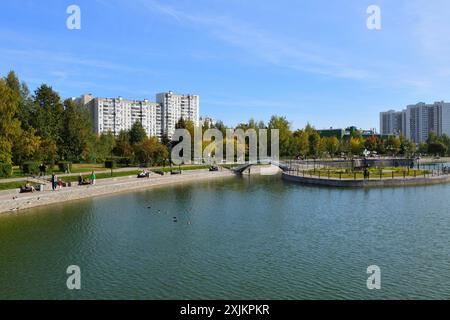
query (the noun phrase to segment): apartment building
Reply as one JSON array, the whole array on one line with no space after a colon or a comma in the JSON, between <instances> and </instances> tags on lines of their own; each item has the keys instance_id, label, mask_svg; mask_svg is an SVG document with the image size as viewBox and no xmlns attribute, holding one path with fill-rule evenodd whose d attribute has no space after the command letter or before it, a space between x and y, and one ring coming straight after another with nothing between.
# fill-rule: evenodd
<instances>
[{"instance_id":1,"label":"apartment building","mask_svg":"<svg viewBox=\"0 0 450 320\"><path fill-rule=\"evenodd\" d=\"M93 119L94 132L98 134L106 132L111 132L116 135L123 130L129 130L136 121L140 121L142 124L148 136L157 136L161 128L157 126L157 120L156 122L158 103L149 102L147 99L141 101L137 100L128 100L121 97L115 98L98 98L86 99L83 95L80 99L80 104L89 99L87 105L91 112Z\"/></svg>"},{"instance_id":2,"label":"apartment building","mask_svg":"<svg viewBox=\"0 0 450 320\"><path fill-rule=\"evenodd\" d=\"M193 95L179 95L172 92L156 94L157 102L151 102L146 99L142 100L128 100L121 97L115 98L103 98L95 97L91 94L82 95L81 97L74 99L79 106L87 106L90 110L92 115L94 130L97 134L107 132L111 132L116 135L122 130L129 130L136 121L141 122L148 136L154 136L160 139L164 136L171 138L174 132L176 123L182 118L186 120L192 120L197 127L199 124L199 96Z\"/></svg>"},{"instance_id":3,"label":"apartment building","mask_svg":"<svg viewBox=\"0 0 450 320\"><path fill-rule=\"evenodd\" d=\"M397 112L393 110L388 111L380 113L380 133L383 135L399 135L403 130L404 113L402 112Z\"/></svg>"},{"instance_id":4,"label":"apartment building","mask_svg":"<svg viewBox=\"0 0 450 320\"><path fill-rule=\"evenodd\" d=\"M176 94L170 91L165 93L160 93L156 95L156 100L159 105L161 110L160 116L162 130L161 131L162 135L166 135L170 140L174 132L176 123L182 118L186 120L192 120L195 126L199 126L199 95L184 95Z\"/></svg>"},{"instance_id":5,"label":"apartment building","mask_svg":"<svg viewBox=\"0 0 450 320\"><path fill-rule=\"evenodd\" d=\"M431 104L427 104L422 102L414 105L408 105L405 110L398 112L393 111L383 112L380 113L380 129L383 134L393 134L397 135L401 133L408 139L416 143L420 143L427 140L430 132L433 132L439 135L445 134L450 135L450 103L446 103L442 101Z\"/></svg>"}]
</instances>

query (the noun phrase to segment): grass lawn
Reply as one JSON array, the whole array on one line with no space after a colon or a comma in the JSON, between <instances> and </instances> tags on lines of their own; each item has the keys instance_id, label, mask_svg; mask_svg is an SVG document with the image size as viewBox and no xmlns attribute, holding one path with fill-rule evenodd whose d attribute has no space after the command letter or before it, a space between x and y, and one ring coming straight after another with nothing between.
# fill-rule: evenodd
<instances>
[{"instance_id":1,"label":"grass lawn","mask_svg":"<svg viewBox=\"0 0 450 320\"><path fill-rule=\"evenodd\" d=\"M136 170L131 170L133 171L115 172L113 170L113 174L109 173L104 173L96 174L96 178L97 180L102 179L120 177L135 175L142 171ZM70 176L66 177L62 177L63 182L78 182L78 176ZM83 175L82 176L82 177L88 180L89 180L90 173Z\"/></svg>"},{"instance_id":2,"label":"grass lawn","mask_svg":"<svg viewBox=\"0 0 450 320\"><path fill-rule=\"evenodd\" d=\"M432 172L428 170L422 170L399 168L383 168L380 172L380 169L376 168L369 168L370 178L385 178L385 179L401 177L418 177L426 175L430 175ZM332 169L326 169L306 170L298 172L301 175L309 176L318 177L320 173L320 177L327 178L328 176L331 178L354 179L356 174L356 179L364 179L364 171L359 171L351 172L350 170L343 168L334 168Z\"/></svg>"},{"instance_id":3,"label":"grass lawn","mask_svg":"<svg viewBox=\"0 0 450 320\"><path fill-rule=\"evenodd\" d=\"M104 164L72 164L71 174L72 173L80 173L105 170ZM23 173L19 166L14 166L12 176L9 178L18 178L30 176ZM60 171L57 165L56 164L53 168L47 167L47 174L51 174L51 172L53 172L57 174L61 174L65 172Z\"/></svg>"},{"instance_id":4,"label":"grass lawn","mask_svg":"<svg viewBox=\"0 0 450 320\"><path fill-rule=\"evenodd\" d=\"M22 186L23 186L27 183L24 181L18 181L16 182L0 183L0 191L3 190L18 189ZM36 184L30 182L31 185L35 187L36 187Z\"/></svg>"}]
</instances>

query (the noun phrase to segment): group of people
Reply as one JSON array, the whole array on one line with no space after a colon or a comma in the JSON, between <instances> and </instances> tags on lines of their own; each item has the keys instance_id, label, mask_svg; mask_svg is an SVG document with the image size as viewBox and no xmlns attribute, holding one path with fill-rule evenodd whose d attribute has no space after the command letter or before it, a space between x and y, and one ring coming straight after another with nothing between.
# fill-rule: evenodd
<instances>
[{"instance_id":1,"label":"group of people","mask_svg":"<svg viewBox=\"0 0 450 320\"><path fill-rule=\"evenodd\" d=\"M60 190L63 187L67 185L62 179L58 178L58 176L54 173L52 173L51 178L51 180L52 190L55 191L58 189Z\"/></svg>"},{"instance_id":2,"label":"group of people","mask_svg":"<svg viewBox=\"0 0 450 320\"><path fill-rule=\"evenodd\" d=\"M95 185L96 179L96 175L94 171L93 170L89 177L89 180L85 179L81 174L81 172L78 178L78 185Z\"/></svg>"},{"instance_id":3,"label":"group of people","mask_svg":"<svg viewBox=\"0 0 450 320\"><path fill-rule=\"evenodd\" d=\"M25 185L20 188L20 193L27 193L36 191L34 187L30 183L26 183Z\"/></svg>"},{"instance_id":4,"label":"group of people","mask_svg":"<svg viewBox=\"0 0 450 320\"><path fill-rule=\"evenodd\" d=\"M62 187L64 187L68 185L70 186L70 182L66 183L61 179L54 173L52 173L50 181L52 186L52 190L54 191L58 189L62 189ZM89 180L86 180L86 179L82 177L81 172L78 178L78 185L95 185L96 180L96 176L95 172L92 171L92 172L89 177Z\"/></svg>"}]
</instances>

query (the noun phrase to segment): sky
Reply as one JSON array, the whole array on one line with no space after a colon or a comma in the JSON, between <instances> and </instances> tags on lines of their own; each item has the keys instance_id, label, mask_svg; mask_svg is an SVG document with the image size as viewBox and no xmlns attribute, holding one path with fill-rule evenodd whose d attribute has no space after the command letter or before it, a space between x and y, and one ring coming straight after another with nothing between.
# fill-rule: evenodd
<instances>
[{"instance_id":1,"label":"sky","mask_svg":"<svg viewBox=\"0 0 450 320\"><path fill-rule=\"evenodd\" d=\"M354 126L366 129L379 127L379 112L392 109L401 110L409 104L450 100L450 0L276 0L69 0L11 1L1 0L0 21L0 73L3 77L10 70L14 70L33 92L42 83L50 84L64 98L90 93L96 96L155 100L155 93L170 91L200 95L200 114L225 121L230 126L253 119L268 121L272 115L286 116L295 130L309 123L318 129ZM66 25L69 5L79 5L81 12L81 30L69 30ZM369 16L366 8L376 4L381 10L381 30L368 30L366 23Z\"/></svg>"}]
</instances>

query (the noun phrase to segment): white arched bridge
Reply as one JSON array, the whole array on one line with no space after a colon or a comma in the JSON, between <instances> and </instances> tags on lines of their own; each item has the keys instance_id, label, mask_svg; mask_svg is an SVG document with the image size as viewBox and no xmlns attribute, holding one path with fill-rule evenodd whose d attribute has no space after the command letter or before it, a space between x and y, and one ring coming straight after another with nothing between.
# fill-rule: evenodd
<instances>
[{"instance_id":1,"label":"white arched bridge","mask_svg":"<svg viewBox=\"0 0 450 320\"><path fill-rule=\"evenodd\" d=\"M234 173L239 174L241 174L248 169L253 166L259 165L262 164L270 164L279 167L282 171L286 172L289 171L289 167L285 164L277 160L269 159L265 159L263 160L248 162L247 162L237 167L231 169Z\"/></svg>"}]
</instances>

